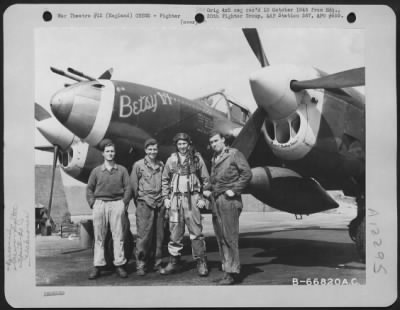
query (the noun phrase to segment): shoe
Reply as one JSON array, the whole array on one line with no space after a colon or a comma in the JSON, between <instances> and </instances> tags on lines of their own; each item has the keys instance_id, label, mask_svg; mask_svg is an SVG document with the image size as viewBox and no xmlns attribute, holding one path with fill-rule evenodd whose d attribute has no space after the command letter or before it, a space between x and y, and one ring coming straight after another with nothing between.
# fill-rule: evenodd
<instances>
[{"instance_id":1,"label":"shoe","mask_svg":"<svg viewBox=\"0 0 400 310\"><path fill-rule=\"evenodd\" d=\"M100 268L98 267L94 267L91 271L88 277L88 279L92 280L97 278L99 277L101 272L100 273Z\"/></svg>"},{"instance_id":2,"label":"shoe","mask_svg":"<svg viewBox=\"0 0 400 310\"><path fill-rule=\"evenodd\" d=\"M180 256L170 256L170 260L168 264L165 268L161 268L160 271L159 271L161 275L166 275L171 274L178 271L180 268Z\"/></svg>"},{"instance_id":3,"label":"shoe","mask_svg":"<svg viewBox=\"0 0 400 310\"><path fill-rule=\"evenodd\" d=\"M139 268L138 270L137 268L136 274L139 276L144 276L146 273L144 269L145 268Z\"/></svg>"},{"instance_id":4,"label":"shoe","mask_svg":"<svg viewBox=\"0 0 400 310\"><path fill-rule=\"evenodd\" d=\"M160 270L162 267L162 259L158 258L154 263L153 267L153 271L160 271Z\"/></svg>"},{"instance_id":5,"label":"shoe","mask_svg":"<svg viewBox=\"0 0 400 310\"><path fill-rule=\"evenodd\" d=\"M156 264L153 266L153 271L158 272L162 269L162 263L161 262Z\"/></svg>"},{"instance_id":6,"label":"shoe","mask_svg":"<svg viewBox=\"0 0 400 310\"><path fill-rule=\"evenodd\" d=\"M197 259L197 268L199 276L207 276L208 274L207 260L205 256L204 258Z\"/></svg>"},{"instance_id":7,"label":"shoe","mask_svg":"<svg viewBox=\"0 0 400 310\"><path fill-rule=\"evenodd\" d=\"M120 266L117 266L116 269L116 273L117 273L119 277L123 278L127 278L128 276L128 275L124 268Z\"/></svg>"},{"instance_id":8,"label":"shoe","mask_svg":"<svg viewBox=\"0 0 400 310\"><path fill-rule=\"evenodd\" d=\"M232 275L228 273L225 273L224 277L216 283L219 285L232 285L236 282L235 281Z\"/></svg>"}]
</instances>

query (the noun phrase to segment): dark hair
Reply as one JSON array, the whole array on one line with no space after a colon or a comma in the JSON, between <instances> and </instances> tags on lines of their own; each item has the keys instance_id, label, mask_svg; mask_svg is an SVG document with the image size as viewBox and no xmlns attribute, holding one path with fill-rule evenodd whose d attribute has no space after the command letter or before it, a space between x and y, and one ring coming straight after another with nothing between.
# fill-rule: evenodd
<instances>
[{"instance_id":1,"label":"dark hair","mask_svg":"<svg viewBox=\"0 0 400 310\"><path fill-rule=\"evenodd\" d=\"M154 145L158 145L158 141L156 139L150 138L146 140L144 144L144 146L145 150L148 146Z\"/></svg>"},{"instance_id":2,"label":"dark hair","mask_svg":"<svg viewBox=\"0 0 400 310\"><path fill-rule=\"evenodd\" d=\"M100 149L104 152L105 148L109 146L113 146L115 150L115 145L111 139L103 139L99 144Z\"/></svg>"},{"instance_id":3,"label":"dark hair","mask_svg":"<svg viewBox=\"0 0 400 310\"><path fill-rule=\"evenodd\" d=\"M231 134L223 134L222 131L215 129L211 131L208 136L209 138L210 139L215 136L218 135L225 140L225 143L223 143L227 146L231 146L235 139L235 138L236 137Z\"/></svg>"},{"instance_id":4,"label":"dark hair","mask_svg":"<svg viewBox=\"0 0 400 310\"><path fill-rule=\"evenodd\" d=\"M209 133L208 138L209 136L209 140L210 139L216 135L218 135L222 138L225 138L225 136L220 130L214 129Z\"/></svg>"}]
</instances>

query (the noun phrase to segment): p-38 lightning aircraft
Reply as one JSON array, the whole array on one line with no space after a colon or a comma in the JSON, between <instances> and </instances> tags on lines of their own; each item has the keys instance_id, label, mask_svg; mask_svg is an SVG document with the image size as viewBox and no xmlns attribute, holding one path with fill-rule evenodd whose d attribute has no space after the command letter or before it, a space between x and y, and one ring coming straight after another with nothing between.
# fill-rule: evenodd
<instances>
[{"instance_id":1,"label":"p-38 lightning aircraft","mask_svg":"<svg viewBox=\"0 0 400 310\"><path fill-rule=\"evenodd\" d=\"M196 148L209 163L211 155L208 145L208 134L216 127L233 137L233 147L237 148L247 157L253 172L253 177L247 191L261 201L277 209L298 215L315 213L338 207L337 203L327 194L326 190L342 190L344 194L356 197L358 209L357 216L349 225L349 232L363 258L365 254L365 113L364 96L351 87L365 85L365 68L359 68L328 75L317 68L294 65L269 65L256 29L243 29L244 34L262 68L250 76L250 86L258 108L251 116L248 109L229 99L222 91L194 100L190 100L166 91L134 83L111 80L112 71L108 70L98 78L94 78L68 67L69 73L53 68L53 72L72 79L76 82L55 93L51 100L51 109L57 121L40 106L36 104L36 116L39 131L54 145L54 167L58 157L65 172L80 181L86 182L90 171L104 161L98 145L105 137L115 141L118 162L130 170L134 162L144 156L143 143L149 136L159 140L159 157L164 161L175 148L170 141L177 132L187 132L191 137ZM224 109L216 108L223 102Z\"/></svg>"}]
</instances>

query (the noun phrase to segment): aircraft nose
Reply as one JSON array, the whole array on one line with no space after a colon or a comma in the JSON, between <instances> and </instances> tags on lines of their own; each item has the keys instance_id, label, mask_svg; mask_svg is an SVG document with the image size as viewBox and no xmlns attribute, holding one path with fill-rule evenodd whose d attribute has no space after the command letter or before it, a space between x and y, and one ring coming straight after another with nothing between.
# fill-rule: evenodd
<instances>
[{"instance_id":1,"label":"aircraft nose","mask_svg":"<svg viewBox=\"0 0 400 310\"><path fill-rule=\"evenodd\" d=\"M104 136L110 122L113 107L114 93L114 87L111 81L100 80L102 81L97 81L81 82L68 87L56 93L51 100L51 109L56 118L67 128L77 136L92 145L97 145Z\"/></svg>"},{"instance_id":2,"label":"aircraft nose","mask_svg":"<svg viewBox=\"0 0 400 310\"><path fill-rule=\"evenodd\" d=\"M298 94L294 93L290 88L290 78L287 73L289 68L278 66L268 66L254 73L250 78L250 84L254 98L258 106L266 111L270 120L279 120L289 116L291 114L297 109L297 98Z\"/></svg>"},{"instance_id":3,"label":"aircraft nose","mask_svg":"<svg viewBox=\"0 0 400 310\"><path fill-rule=\"evenodd\" d=\"M68 119L72 110L74 99L74 92L69 89L64 89L53 95L52 99L51 97L50 105L53 113L60 122L64 124Z\"/></svg>"}]
</instances>

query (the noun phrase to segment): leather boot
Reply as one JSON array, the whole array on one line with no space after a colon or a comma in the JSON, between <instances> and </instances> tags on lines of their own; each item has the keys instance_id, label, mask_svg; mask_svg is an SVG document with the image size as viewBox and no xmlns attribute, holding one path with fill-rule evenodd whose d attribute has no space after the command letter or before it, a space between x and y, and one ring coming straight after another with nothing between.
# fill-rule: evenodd
<instances>
[{"instance_id":1,"label":"leather boot","mask_svg":"<svg viewBox=\"0 0 400 310\"><path fill-rule=\"evenodd\" d=\"M153 271L160 271L160 270L162 267L162 260L160 259L158 260L156 260L153 266Z\"/></svg>"},{"instance_id":2,"label":"leather boot","mask_svg":"<svg viewBox=\"0 0 400 310\"><path fill-rule=\"evenodd\" d=\"M144 276L146 273L145 269L143 268L139 268L136 270L136 274L140 276Z\"/></svg>"},{"instance_id":3,"label":"leather boot","mask_svg":"<svg viewBox=\"0 0 400 310\"><path fill-rule=\"evenodd\" d=\"M197 261L197 268L199 276L207 276L208 274L208 270L207 261L206 257L202 257L204 258L199 258Z\"/></svg>"},{"instance_id":4,"label":"leather boot","mask_svg":"<svg viewBox=\"0 0 400 310\"><path fill-rule=\"evenodd\" d=\"M145 266L146 268L146 266L144 261L137 261L136 266L137 264L136 269L136 274L140 276L144 276L146 272Z\"/></svg>"},{"instance_id":5,"label":"leather boot","mask_svg":"<svg viewBox=\"0 0 400 310\"><path fill-rule=\"evenodd\" d=\"M161 268L160 270L160 274L162 275L166 275L171 274L179 270L180 268L180 256L170 256L170 259L168 264L165 268Z\"/></svg>"}]
</instances>

